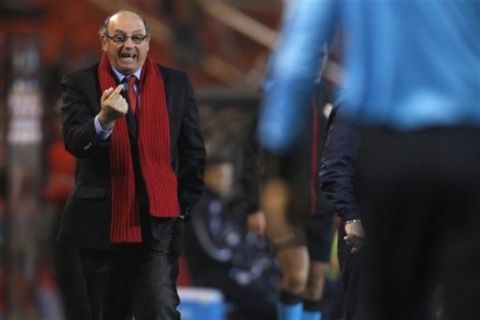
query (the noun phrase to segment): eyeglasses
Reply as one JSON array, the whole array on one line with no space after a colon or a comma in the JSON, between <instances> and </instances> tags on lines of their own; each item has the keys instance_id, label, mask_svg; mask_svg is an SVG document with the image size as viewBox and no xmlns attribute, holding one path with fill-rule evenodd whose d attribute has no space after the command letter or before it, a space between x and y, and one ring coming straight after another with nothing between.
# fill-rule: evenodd
<instances>
[{"instance_id":1,"label":"eyeglasses","mask_svg":"<svg viewBox=\"0 0 480 320\"><path fill-rule=\"evenodd\" d=\"M116 34L112 36L105 34L106 37L114 42L118 44L126 42L129 38L131 39L134 44L140 44L150 35L135 34L128 36L125 34Z\"/></svg>"}]
</instances>

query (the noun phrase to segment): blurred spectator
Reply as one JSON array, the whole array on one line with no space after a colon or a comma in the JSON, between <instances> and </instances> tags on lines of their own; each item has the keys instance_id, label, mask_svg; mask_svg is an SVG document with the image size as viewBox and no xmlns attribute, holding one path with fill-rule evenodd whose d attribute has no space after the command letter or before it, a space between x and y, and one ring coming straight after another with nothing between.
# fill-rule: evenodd
<instances>
[{"instance_id":1,"label":"blurred spectator","mask_svg":"<svg viewBox=\"0 0 480 320\"><path fill-rule=\"evenodd\" d=\"M226 200L232 188L233 166L229 161L219 158L214 158L208 161L205 173L205 190L199 202L191 214L191 220L186 224L184 245L185 249L185 255L193 285L200 287L210 287L220 289L233 307L230 317L236 319L263 320L274 319L275 311L276 287L279 276L279 269L267 242L248 233L242 220L244 214L238 211L239 206Z\"/></svg>"},{"instance_id":2,"label":"blurred spectator","mask_svg":"<svg viewBox=\"0 0 480 320\"><path fill-rule=\"evenodd\" d=\"M73 156L66 151L62 135L62 126L59 113L54 115L52 124L53 134L53 139L47 150L47 180L43 195L46 201L53 205L59 215L64 208L65 202L74 185L75 160Z\"/></svg>"},{"instance_id":3,"label":"blurred spectator","mask_svg":"<svg viewBox=\"0 0 480 320\"><path fill-rule=\"evenodd\" d=\"M58 112L52 117L53 121L52 126L53 138L46 152L47 160L46 159L47 169L46 184L43 191L43 196L49 207L45 212L49 215L43 218L48 221L46 241L42 256L43 263L38 266L39 270L38 278L37 297L43 317L50 318L60 317L63 312L60 306L60 297L57 293L57 287L55 281L54 254L52 248L56 248L56 234L60 225L61 215L69 194L72 191L74 183L75 161L74 157L66 151L62 137L60 116ZM64 259L60 255L57 259Z\"/></svg>"}]
</instances>

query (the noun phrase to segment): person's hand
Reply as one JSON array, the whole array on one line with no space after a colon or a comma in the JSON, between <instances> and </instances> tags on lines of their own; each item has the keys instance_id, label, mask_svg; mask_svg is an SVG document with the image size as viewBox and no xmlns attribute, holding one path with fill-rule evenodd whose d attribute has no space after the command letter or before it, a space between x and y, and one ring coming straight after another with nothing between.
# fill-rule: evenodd
<instances>
[{"instance_id":1,"label":"person's hand","mask_svg":"<svg viewBox=\"0 0 480 320\"><path fill-rule=\"evenodd\" d=\"M265 234L266 224L266 219L264 213L260 210L253 213L249 214L247 218L247 222L248 230L258 236L262 236Z\"/></svg>"},{"instance_id":2,"label":"person's hand","mask_svg":"<svg viewBox=\"0 0 480 320\"><path fill-rule=\"evenodd\" d=\"M351 246L351 253L356 253L359 251L363 244L365 233L363 226L360 220L355 220L351 221L347 221L344 226L345 234L343 238L347 245Z\"/></svg>"},{"instance_id":3,"label":"person's hand","mask_svg":"<svg viewBox=\"0 0 480 320\"><path fill-rule=\"evenodd\" d=\"M113 125L115 120L123 116L127 113L128 109L128 104L124 97L120 94L123 88L123 85L119 85L115 88L110 88L106 90L102 93L101 100L101 110L98 116L98 119L103 128L110 129Z\"/></svg>"}]
</instances>

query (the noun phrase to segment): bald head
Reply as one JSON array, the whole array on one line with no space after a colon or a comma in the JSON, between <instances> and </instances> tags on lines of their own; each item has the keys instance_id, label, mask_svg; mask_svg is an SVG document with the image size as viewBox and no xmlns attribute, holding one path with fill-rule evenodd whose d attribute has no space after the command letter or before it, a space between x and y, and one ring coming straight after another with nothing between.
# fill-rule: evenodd
<instances>
[{"instance_id":1,"label":"bald head","mask_svg":"<svg viewBox=\"0 0 480 320\"><path fill-rule=\"evenodd\" d=\"M131 15L135 16L140 20L142 21L147 35L148 34L150 33L150 27L146 20L141 16L137 13L129 10L122 10L117 12L116 12L107 17L102 25L99 30L99 32L100 36L104 36L108 31L108 27L109 25L112 20L117 20L120 16L125 15Z\"/></svg>"}]
</instances>

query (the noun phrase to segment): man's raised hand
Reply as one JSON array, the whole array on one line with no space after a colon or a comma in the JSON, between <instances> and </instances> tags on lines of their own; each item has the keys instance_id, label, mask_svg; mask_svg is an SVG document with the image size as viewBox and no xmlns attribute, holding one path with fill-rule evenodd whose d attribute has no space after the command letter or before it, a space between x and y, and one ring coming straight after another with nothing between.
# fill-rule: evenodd
<instances>
[{"instance_id":1,"label":"man's raised hand","mask_svg":"<svg viewBox=\"0 0 480 320\"><path fill-rule=\"evenodd\" d=\"M116 88L109 88L105 90L102 94L101 99L101 110L98 116L98 119L103 128L110 129L113 125L115 120L123 116L127 113L128 109L128 104L124 97L120 94L123 89L123 85L119 84Z\"/></svg>"}]
</instances>

